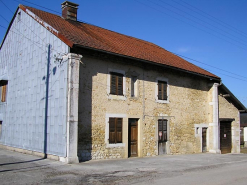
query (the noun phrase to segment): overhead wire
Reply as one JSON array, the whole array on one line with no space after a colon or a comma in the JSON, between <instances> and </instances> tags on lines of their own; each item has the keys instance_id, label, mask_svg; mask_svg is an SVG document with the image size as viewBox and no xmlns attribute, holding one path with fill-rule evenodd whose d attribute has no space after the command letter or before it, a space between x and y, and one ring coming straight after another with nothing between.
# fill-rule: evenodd
<instances>
[{"instance_id":1,"label":"overhead wire","mask_svg":"<svg viewBox=\"0 0 247 185\"><path fill-rule=\"evenodd\" d=\"M231 35L231 36L236 38L239 39L240 39L240 41L238 41L234 39L235 41L240 43L244 45L245 45L245 43L246 42L243 41L242 40L242 38L240 38L230 33L226 30L219 27L219 25L214 25L210 23L209 22L202 19L197 16L192 15L192 14L187 12L180 8L174 6L162 0L158 0L161 2L162 2L167 5L173 8L179 10L177 11L182 12L206 24L213 27L214 29L216 28L224 33L223 35L227 36L226 35L226 34ZM206 26L205 25L200 23L199 21L199 24L196 20L196 23L207 28L210 28ZM219 32L217 32L221 34L223 33ZM232 37L226 36L230 38ZM181 15L182 17L182 14L178 14ZM241 43L243 42L245 42L244 43Z\"/></svg>"},{"instance_id":2,"label":"overhead wire","mask_svg":"<svg viewBox=\"0 0 247 185\"><path fill-rule=\"evenodd\" d=\"M183 56L183 55L172 52L170 53L174 53L172 54L176 55L180 57L188 59L201 64L214 68L218 70L219 70L232 74L240 77L245 78L247 79L247 77L233 73L229 71L216 67L205 63L191 58L189 57Z\"/></svg>"},{"instance_id":3,"label":"overhead wire","mask_svg":"<svg viewBox=\"0 0 247 185\"><path fill-rule=\"evenodd\" d=\"M199 13L197 14L203 15L209 19L215 22L217 22L217 24L221 24L223 26L235 31L239 32L239 34L245 35L246 37L247 33L244 32L224 22L213 16L198 8L194 6L189 3L182 0L179 1L173 0L174 2L179 4L182 5L181 2L182 2L188 6L186 7L190 7L188 8L193 11ZM196 10L198 11L195 11Z\"/></svg>"},{"instance_id":4,"label":"overhead wire","mask_svg":"<svg viewBox=\"0 0 247 185\"><path fill-rule=\"evenodd\" d=\"M224 33L222 33L205 25L200 22L194 20L183 15L179 12L179 13L166 7L161 5L156 2L155 2L148 0L150 2L158 6L159 7L169 10L169 11L174 13L183 18L200 25L200 26L204 27L209 30L214 32L215 33L220 34L220 36L226 37L226 38L238 43L244 46L247 46L247 44L243 43L240 41L233 38L229 36ZM186 22L184 23L188 24L188 22ZM166 4L168 4L167 2ZM218 38L218 35L217 36Z\"/></svg>"},{"instance_id":5,"label":"overhead wire","mask_svg":"<svg viewBox=\"0 0 247 185\"><path fill-rule=\"evenodd\" d=\"M45 41L41 38L40 37L40 36L36 34L32 28L26 24L21 20L20 20L33 34L41 40L44 44L43 46L45 47L48 46L48 43L44 42ZM1 2L2 2L5 7L12 13L14 14L14 12L1 0L0 1ZM57 51L59 54L60 51L55 50L57 49L52 48L52 50ZM67 53L60 53L64 55L69 54ZM20 31L15 28L19 33ZM24 1L26 0L22 0Z\"/></svg>"},{"instance_id":6,"label":"overhead wire","mask_svg":"<svg viewBox=\"0 0 247 185\"><path fill-rule=\"evenodd\" d=\"M211 65L207 64L191 58L185 56L172 52L170 52L180 57L185 58L186 58L195 62L200 63L207 66L214 68L218 70L220 70L231 74L242 78L247 78L247 77L242 76L231 72L226 70L221 69ZM23 0L21 0L29 3L30 3L29 1ZM39 5L32 3L33 4L37 6L39 6ZM0 26L4 28L4 26L0 25ZM40 6L40 7L45 8L45 7ZM69 54L67 53L62 53L65 54ZM33 30L30 31L34 32ZM233 78L235 77L230 76ZM3 1L1 0L0 0L1 2ZM30 39L29 39L30 41L32 40ZM33 41L32 41L32 42L36 43ZM13 0L16 1L18 0ZM7 6L6 7L9 9ZM13 13L11 10L10 11ZM54 56L53 58L55 59ZM239 78L234 78L237 79ZM144 4L143 2L142 4ZM49 10L51 10L50 8ZM55 10L54 12L56 12ZM47 44L46 42L45 44ZM29 28L30 30L30 27Z\"/></svg>"},{"instance_id":7,"label":"overhead wire","mask_svg":"<svg viewBox=\"0 0 247 185\"><path fill-rule=\"evenodd\" d=\"M219 36L212 33L206 30L202 29L198 27L183 20L173 16L165 12L153 7L146 4L138 0L134 0L137 2L144 5L144 6L148 6L147 7L155 10L161 13L173 18L174 19L179 20L179 21L189 25L204 32L209 34L217 38L218 39L224 40L224 41L234 45L241 49L245 50L247 49L242 46L238 45L235 43L225 39L226 38L219 37Z\"/></svg>"}]
</instances>

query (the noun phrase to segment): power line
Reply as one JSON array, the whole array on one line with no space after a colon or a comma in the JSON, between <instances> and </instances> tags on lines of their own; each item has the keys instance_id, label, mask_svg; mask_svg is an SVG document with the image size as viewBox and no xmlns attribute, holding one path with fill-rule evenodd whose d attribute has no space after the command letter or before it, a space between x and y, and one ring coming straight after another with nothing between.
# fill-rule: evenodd
<instances>
[{"instance_id":1,"label":"power line","mask_svg":"<svg viewBox=\"0 0 247 185\"><path fill-rule=\"evenodd\" d=\"M173 7L173 8L178 10L179 12L183 12L188 15L204 23L206 23L206 24L218 29L218 30L223 31L223 33L229 34L230 35L238 39L241 39L242 42L244 42L241 38L237 37L234 35L228 32L227 32L224 30L218 27L218 25L214 25L197 17L198 16L195 16L183 10L172 5L168 3L163 1L164 0L158 0L162 2L163 2L163 3L168 5L169 6ZM206 27L207 26L203 26L205 25L200 23L197 22L197 23L202 25L202 26ZM235 39L235 41L240 43L241 42L237 41ZM179 15L183 16L180 14L179 14ZM244 43L241 43L242 44Z\"/></svg>"},{"instance_id":2,"label":"power line","mask_svg":"<svg viewBox=\"0 0 247 185\"><path fill-rule=\"evenodd\" d=\"M243 47L239 45L235 44L235 43L225 39L226 38L219 37L219 36L205 30L198 27L183 20L176 17L172 16L169 14L165 13L165 12L158 9L150 6L144 3L139 1L140 0L134 0L137 2L144 5L144 6L148 6L147 7L155 10L161 13L171 17L174 19L178 20L193 27L202 31L215 37L219 39L224 40L224 41L234 45L246 51L246 48Z\"/></svg>"},{"instance_id":3,"label":"power line","mask_svg":"<svg viewBox=\"0 0 247 185\"><path fill-rule=\"evenodd\" d=\"M193 11L199 13L197 14L206 15L208 17L212 17L207 19L213 20L213 21L218 23L222 25L238 32L240 33L238 34L247 35L246 33L240 30L239 30L232 26L226 23L211 15L190 4L189 3L182 0L180 1L182 2L188 6L193 8L188 8L191 9ZM174 2L182 5L183 6L182 4L175 0L174 1ZM195 11L196 10L198 11Z\"/></svg>"},{"instance_id":4,"label":"power line","mask_svg":"<svg viewBox=\"0 0 247 185\"><path fill-rule=\"evenodd\" d=\"M221 69L205 63L199 61L185 56L175 53L171 52L172 53L180 57L188 59L198 63L200 63L207 66L214 68L218 70L220 70L231 74L234 75L238 76L242 78L246 78L247 80L247 77L242 76L228 71ZM29 40L30 41L34 43L35 44L39 44L41 43L35 42L32 40L28 38L23 35L21 36L23 36ZM5 28L4 26L0 25L1 27ZM31 31L36 35L32 29ZM59 51L52 49L55 51L59 52ZM233 78L235 77L229 76ZM1 2L3 1L1 0L0 0ZM47 45L47 43L44 44ZM237 79L239 78L234 78ZM65 52L64 54L66 54ZM241 80L240 78L239 80Z\"/></svg>"},{"instance_id":5,"label":"power line","mask_svg":"<svg viewBox=\"0 0 247 185\"><path fill-rule=\"evenodd\" d=\"M28 3L42 8L53 12L59 13L61 13L54 10L47 8L43 6L38 5L34 3L24 0L21 0ZM13 0L20 3L21 3L21 2L17 0Z\"/></svg>"},{"instance_id":6,"label":"power line","mask_svg":"<svg viewBox=\"0 0 247 185\"><path fill-rule=\"evenodd\" d=\"M48 44L44 42L39 36L40 35L38 35L31 29L32 28L27 25L21 20L20 20L34 35L36 35L45 45ZM7 8L11 13L16 14L14 12L10 10L6 4L2 2L4 1L0 0L4 5L6 8L7 6ZM18 29L17 31L19 31Z\"/></svg>"},{"instance_id":7,"label":"power line","mask_svg":"<svg viewBox=\"0 0 247 185\"><path fill-rule=\"evenodd\" d=\"M200 22L194 20L183 15L179 12L179 13L170 9L159 4L155 2L153 2L149 0L148 1L158 6L159 7L164 8L170 11L171 12L172 12L183 18L193 22L200 25L201 26L205 27L205 28L210 30L211 31L216 32L222 36L223 36L229 39L245 46L247 46L246 44L241 42L241 41L235 39L225 34L225 33L226 32L222 33L217 30L215 30L205 25ZM174 6L170 5L167 3L165 4L168 4L168 5L173 7ZM187 13L185 13L191 16L193 16ZM203 21L204 22L207 24L208 24L207 22ZM182 11L181 9L178 10ZM201 21L203 20L198 19ZM176 9L178 9L177 7ZM231 33L230 35L232 35Z\"/></svg>"},{"instance_id":8,"label":"power line","mask_svg":"<svg viewBox=\"0 0 247 185\"><path fill-rule=\"evenodd\" d=\"M40 38L39 35L36 34L32 29L32 28L27 25L21 20L20 20L29 30L41 40L44 44L45 47L48 43L46 43L43 41L44 40ZM8 7L5 3L4 4L2 0L0 0L3 4L10 12L14 14L14 12L9 9L11 8L8 8ZM38 44L36 43L40 44L41 43L35 42L33 40L33 43ZM59 51L58 51L53 48L52 49L52 50L57 51L59 54ZM22 34L19 30L18 31L16 27L15 29ZM3 16L0 17L2 17L9 23ZM25 37L24 34L23 36ZM38 47L40 48L39 45ZM68 53L63 53L66 54ZM1 27L3 27L2 25Z\"/></svg>"},{"instance_id":9,"label":"power line","mask_svg":"<svg viewBox=\"0 0 247 185\"><path fill-rule=\"evenodd\" d=\"M39 46L36 44L41 44L39 42L35 42L29 38L25 36L25 35L21 33L17 30L19 33L16 32L12 30L8 30L11 32L19 35L25 38L31 42L33 43L42 50L44 51L46 50L44 50ZM0 26L1 27L5 29L7 29L7 28L1 25ZM42 46L43 46L43 45L42 44Z\"/></svg>"},{"instance_id":10,"label":"power line","mask_svg":"<svg viewBox=\"0 0 247 185\"><path fill-rule=\"evenodd\" d=\"M174 53L172 54L176 55L180 57L188 59L198 63L201 63L202 64L216 69L219 70L232 74L240 77L245 78L247 79L247 77L236 74L226 70L222 69L219 68L205 63L191 58L185 56L172 52L170 53Z\"/></svg>"},{"instance_id":11,"label":"power line","mask_svg":"<svg viewBox=\"0 0 247 185\"><path fill-rule=\"evenodd\" d=\"M10 22L0 14L1 17L8 23Z\"/></svg>"}]
</instances>

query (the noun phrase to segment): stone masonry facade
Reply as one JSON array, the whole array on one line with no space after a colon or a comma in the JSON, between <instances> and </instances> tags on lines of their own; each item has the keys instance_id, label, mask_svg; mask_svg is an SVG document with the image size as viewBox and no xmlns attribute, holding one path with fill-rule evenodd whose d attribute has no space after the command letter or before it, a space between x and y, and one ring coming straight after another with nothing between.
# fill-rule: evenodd
<instances>
[{"instance_id":1,"label":"stone masonry facade","mask_svg":"<svg viewBox=\"0 0 247 185\"><path fill-rule=\"evenodd\" d=\"M144 67L137 64L135 65L112 59L101 59L84 55L80 71L79 117L78 154L80 160L123 158L128 158L128 118L138 118L138 157L150 156L154 156L158 155L158 139L157 120L163 118L168 120L168 130L167 153L172 154L176 154L197 153L201 152L201 137L196 137L195 130L195 125L208 125L212 119L212 107L210 103L212 100L212 84L207 78L198 77L182 72L175 71L152 66ZM108 115L123 117L123 143L115 146L109 146L106 139L108 134L107 131ZM114 71L121 71L124 75L124 98L114 97L108 94L109 82L109 72ZM169 95L167 103L160 103L156 101L156 93L157 79L167 79ZM132 74L138 75L137 86L137 96L133 98L130 94L131 90L130 78ZM208 134L211 132L209 128Z\"/></svg>"}]
</instances>

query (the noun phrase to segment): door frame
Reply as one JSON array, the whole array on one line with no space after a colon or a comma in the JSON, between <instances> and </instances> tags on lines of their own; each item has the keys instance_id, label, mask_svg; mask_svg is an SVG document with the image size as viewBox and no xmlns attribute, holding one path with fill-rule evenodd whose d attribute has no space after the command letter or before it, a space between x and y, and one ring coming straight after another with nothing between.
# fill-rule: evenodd
<instances>
[{"instance_id":1,"label":"door frame","mask_svg":"<svg viewBox=\"0 0 247 185\"><path fill-rule=\"evenodd\" d=\"M202 146L202 128L207 128L206 137L207 143L206 141L207 149L207 153L209 150L209 125L207 124L201 123L203 124L194 124L195 132L195 138L196 136L199 140L200 138L200 149L201 153L203 153Z\"/></svg>"},{"instance_id":2,"label":"door frame","mask_svg":"<svg viewBox=\"0 0 247 185\"><path fill-rule=\"evenodd\" d=\"M137 156L135 157L140 157L142 156L141 149L141 144L140 139L141 131L140 133L141 129L140 127L141 125L141 119L137 117L129 117L128 120L128 126L127 130L128 134L127 147L126 146L127 150L127 156L128 158L132 156L129 155L130 145L130 132L129 134L130 130L130 119L136 119L137 121Z\"/></svg>"},{"instance_id":3,"label":"door frame","mask_svg":"<svg viewBox=\"0 0 247 185\"><path fill-rule=\"evenodd\" d=\"M201 148L203 154L204 153L208 152L208 127L202 127L201 130L202 130L201 135L201 140L202 146L201 144L202 150ZM206 151L203 151L203 129L206 129L206 139L205 137L206 141Z\"/></svg>"},{"instance_id":4,"label":"door frame","mask_svg":"<svg viewBox=\"0 0 247 185\"><path fill-rule=\"evenodd\" d=\"M159 119L163 119L167 120L167 135L166 150L166 154L170 154L170 122L171 116L161 116L163 115L155 117L155 126L156 130L155 128L156 145L157 150L156 155L159 155L159 143L158 128L158 121Z\"/></svg>"},{"instance_id":5,"label":"door frame","mask_svg":"<svg viewBox=\"0 0 247 185\"><path fill-rule=\"evenodd\" d=\"M233 141L233 135L232 126L232 122L236 120L232 118L220 118L219 121L219 149L221 152L222 154L221 147L221 131L220 133L221 129L220 126L221 128L221 123L226 122L228 122L230 124L231 128L230 131L231 129L231 143L230 141L231 147L231 152L229 153L232 153Z\"/></svg>"}]
</instances>

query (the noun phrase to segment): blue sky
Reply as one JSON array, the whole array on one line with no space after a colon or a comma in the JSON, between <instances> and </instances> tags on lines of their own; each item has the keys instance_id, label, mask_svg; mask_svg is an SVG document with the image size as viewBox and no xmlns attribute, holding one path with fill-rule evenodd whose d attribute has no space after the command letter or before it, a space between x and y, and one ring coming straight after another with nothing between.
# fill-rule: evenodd
<instances>
[{"instance_id":1,"label":"blue sky","mask_svg":"<svg viewBox=\"0 0 247 185\"><path fill-rule=\"evenodd\" d=\"M243 0L179 0L126 0L122 1L118 0L69 0L80 5L78 11L78 19L82 21L124 34L142 39L156 44L174 53L188 57L185 59L221 77L222 81L247 108L247 76L246 72L247 66L247 13L246 9L247 5L247 1ZM64 1L56 0L0 0L0 41L4 37L8 24L11 20L19 4L23 4L57 14L61 13L61 3ZM44 7L56 11L54 12L41 7Z\"/></svg>"}]
</instances>

